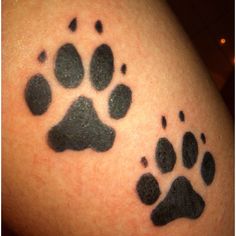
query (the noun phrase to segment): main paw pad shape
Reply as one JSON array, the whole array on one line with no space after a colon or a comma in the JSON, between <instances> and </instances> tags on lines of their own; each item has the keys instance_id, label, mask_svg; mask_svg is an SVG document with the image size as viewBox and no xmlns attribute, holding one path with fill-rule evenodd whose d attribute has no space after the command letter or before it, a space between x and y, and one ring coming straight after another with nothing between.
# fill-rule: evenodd
<instances>
[{"instance_id":1,"label":"main paw pad shape","mask_svg":"<svg viewBox=\"0 0 236 236\"><path fill-rule=\"evenodd\" d=\"M89 147L97 151L105 151L111 148L115 137L115 133L114 129L102 123L99 119L93 106L92 100L85 97L79 97L71 106L67 113L63 119L59 124L55 126L49 131L48 140L49 143L52 148L57 151L64 151L65 149L82 150Z\"/></svg>"}]
</instances>

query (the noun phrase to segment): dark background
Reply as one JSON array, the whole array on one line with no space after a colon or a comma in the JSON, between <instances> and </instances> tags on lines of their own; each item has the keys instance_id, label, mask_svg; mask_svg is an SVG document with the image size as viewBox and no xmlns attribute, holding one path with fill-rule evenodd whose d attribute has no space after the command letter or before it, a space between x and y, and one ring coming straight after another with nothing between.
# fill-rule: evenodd
<instances>
[{"instance_id":1,"label":"dark background","mask_svg":"<svg viewBox=\"0 0 236 236\"><path fill-rule=\"evenodd\" d=\"M234 81L234 57L235 59L234 50L234 25L235 21L234 14L234 0L167 0L172 10L188 35L192 42L208 69L211 76L224 99L224 100L234 118L234 96L235 92Z\"/></svg>"}]
</instances>

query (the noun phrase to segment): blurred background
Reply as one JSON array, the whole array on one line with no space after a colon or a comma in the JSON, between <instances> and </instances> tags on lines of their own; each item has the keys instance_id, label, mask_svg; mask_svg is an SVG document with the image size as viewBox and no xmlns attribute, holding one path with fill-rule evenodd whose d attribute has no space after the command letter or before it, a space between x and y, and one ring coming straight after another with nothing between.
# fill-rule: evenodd
<instances>
[{"instance_id":1,"label":"blurred background","mask_svg":"<svg viewBox=\"0 0 236 236\"><path fill-rule=\"evenodd\" d=\"M167 0L167 2L188 35L209 71L210 74L222 96L231 113L234 118L234 96L235 92L234 79L235 52L234 47L235 38L234 37L234 25L235 21L234 14L234 0Z\"/></svg>"}]
</instances>

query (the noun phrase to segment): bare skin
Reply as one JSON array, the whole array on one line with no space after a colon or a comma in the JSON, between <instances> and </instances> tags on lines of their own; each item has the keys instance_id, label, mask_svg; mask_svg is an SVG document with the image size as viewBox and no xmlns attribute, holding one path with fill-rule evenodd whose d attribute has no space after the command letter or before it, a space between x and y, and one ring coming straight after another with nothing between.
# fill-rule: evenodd
<instances>
[{"instance_id":1,"label":"bare skin","mask_svg":"<svg viewBox=\"0 0 236 236\"><path fill-rule=\"evenodd\" d=\"M3 218L7 225L19 235L49 235L112 236L186 235L190 236L203 235L228 236L233 235L233 131L231 119L207 72L193 50L189 41L163 1L79 1L53 1L3 1L3 162ZM117 134L113 147L106 152L96 152L90 149L79 151L68 150L58 153L49 148L46 137L48 130L62 119L72 102L81 95L87 96L93 100L97 113L102 121L115 129ZM164 198L176 176L184 175L189 179L197 192L201 194L206 204L203 214L196 220L180 218L162 227L154 226L150 219L150 213L156 205L148 206L142 204L136 192L136 184L141 175L150 171L160 183L162 195L157 204ZM85 75L83 83L77 89L65 89L57 82L53 70L56 50L65 42L72 42L79 52L84 63ZM115 70L113 79L108 88L101 92L96 92L91 86L88 75L90 60L95 48L105 42L112 48L115 60ZM40 72L44 74L52 88L52 102L47 112L41 116L33 116L25 103L24 94L26 83L32 75ZM133 101L126 117L119 120L113 120L109 117L107 103L109 95L115 85L121 82L129 86L133 93ZM174 146L177 156L177 163L173 171L166 175L161 174L154 161L156 143L160 137L167 137ZM181 145L184 131L192 130L198 140L199 148L199 157L195 166L190 170L184 169L181 163ZM216 164L216 173L213 183L207 188L200 175L200 165L204 151L210 151L214 156ZM73 16L78 18L78 30L72 34L67 27ZM103 22L104 31L101 35L96 32L94 24L98 18ZM37 61L37 56L44 48L49 58L42 64ZM146 156L149 164L146 170L140 163L141 156ZM180 110L184 111L187 120L183 123L179 121L178 114ZM126 76L120 73L120 66L124 63L128 64ZM167 120L167 129L162 129L161 118L164 114ZM204 145L200 140L201 131L206 134L207 141Z\"/></svg>"}]
</instances>

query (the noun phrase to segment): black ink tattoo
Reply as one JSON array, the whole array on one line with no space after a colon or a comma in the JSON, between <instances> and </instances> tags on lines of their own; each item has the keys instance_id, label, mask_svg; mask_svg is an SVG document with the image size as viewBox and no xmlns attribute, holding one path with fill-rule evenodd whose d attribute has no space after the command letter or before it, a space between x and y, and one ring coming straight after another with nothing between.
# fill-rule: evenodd
<instances>
[{"instance_id":1,"label":"black ink tattoo","mask_svg":"<svg viewBox=\"0 0 236 236\"><path fill-rule=\"evenodd\" d=\"M198 218L202 213L205 207L205 203L201 196L196 192L194 190L189 180L182 176L174 180L168 193L164 200L158 204L158 206L152 211L151 218L154 224L155 225L160 226L165 225L170 222L178 218L184 217L194 219Z\"/></svg>"},{"instance_id":2,"label":"black ink tattoo","mask_svg":"<svg viewBox=\"0 0 236 236\"><path fill-rule=\"evenodd\" d=\"M37 75L32 76L28 82L26 86L25 93L25 100L30 110L33 114L34 115L41 115L46 112L51 102L52 96L50 87L47 81L44 77L44 76L40 74L35 74Z\"/></svg>"},{"instance_id":3,"label":"black ink tattoo","mask_svg":"<svg viewBox=\"0 0 236 236\"><path fill-rule=\"evenodd\" d=\"M140 198L140 199L144 204L149 205L153 204L159 198L160 194L159 184L158 183L155 177L150 173L146 173L141 176L136 187L136 189Z\"/></svg>"},{"instance_id":4,"label":"black ink tattoo","mask_svg":"<svg viewBox=\"0 0 236 236\"><path fill-rule=\"evenodd\" d=\"M69 149L71 150L78 151L90 148L98 152L103 152L109 150L114 144L116 133L115 129L107 125L100 119L94 106L93 100L85 96L79 96L71 105L61 121L49 130L47 139L49 147L58 153ZM59 85L66 89L71 89L79 87L83 80L85 73L81 57L74 44L66 43L57 50L55 57L54 73ZM96 48L93 54L90 65L90 78L93 87L98 91L104 90L110 83L113 78L114 66L114 58L111 47L106 44L103 44ZM49 84L42 74L35 74L28 82L25 89L25 100L28 107L34 115L40 115L46 112L52 100L51 89ZM126 116L132 102L132 92L130 88L124 84L114 85L113 91L109 94L108 106L110 118L115 119L119 119ZM77 20L75 17L68 26L71 31L75 31L77 27ZM43 51L37 59L43 61L46 57L46 51ZM97 21L97 30L102 32L102 25L100 21Z\"/></svg>"},{"instance_id":5,"label":"black ink tattoo","mask_svg":"<svg viewBox=\"0 0 236 236\"><path fill-rule=\"evenodd\" d=\"M125 76L127 69L127 65L126 64L122 64L121 69L122 74L124 74Z\"/></svg>"},{"instance_id":6,"label":"black ink tattoo","mask_svg":"<svg viewBox=\"0 0 236 236\"><path fill-rule=\"evenodd\" d=\"M57 53L55 65L55 75L57 79L63 87L68 88L75 88L79 86L84 76L84 67L83 67L81 58L75 47L71 44L66 44L59 48L59 49Z\"/></svg>"},{"instance_id":7,"label":"black ink tattoo","mask_svg":"<svg viewBox=\"0 0 236 236\"><path fill-rule=\"evenodd\" d=\"M199 218L205 209L205 203L202 197L194 189L189 179L183 176L177 175L170 187L168 192L164 198L155 207L150 215L151 220L155 226L163 226L179 218L185 217L183 218L195 219ZM161 194L160 182L150 173L146 173L141 176L136 185L136 191L141 202L147 205L155 204ZM176 155L173 146L167 138L161 138L157 141L155 159L158 167L163 175L168 172L172 172L176 162ZM183 139L183 143L182 162L185 168L191 169L196 163L198 152L198 144L194 135L190 132L185 132ZM215 160L211 153L207 151L202 158L201 169L201 176L204 182L207 186L213 183L215 172Z\"/></svg>"},{"instance_id":8,"label":"black ink tattoo","mask_svg":"<svg viewBox=\"0 0 236 236\"><path fill-rule=\"evenodd\" d=\"M113 54L111 49L108 45L104 44L103 44L96 49L92 57L92 59L90 65L90 78L93 86L97 91L103 90L108 86L112 79L114 70L114 61Z\"/></svg>"},{"instance_id":9,"label":"black ink tattoo","mask_svg":"<svg viewBox=\"0 0 236 236\"><path fill-rule=\"evenodd\" d=\"M213 181L215 173L215 162L213 157L211 153L210 152L206 152L204 155L204 156L201 167L201 174L204 181L207 185L210 185Z\"/></svg>"},{"instance_id":10,"label":"black ink tattoo","mask_svg":"<svg viewBox=\"0 0 236 236\"><path fill-rule=\"evenodd\" d=\"M146 168L148 166L148 162L145 156L143 157L142 157L140 161L144 168Z\"/></svg>"},{"instance_id":11,"label":"black ink tattoo","mask_svg":"<svg viewBox=\"0 0 236 236\"><path fill-rule=\"evenodd\" d=\"M92 100L85 97L79 97L71 106L64 118L60 122L49 131L48 137L48 141L51 148L58 152L63 151L67 149L78 150L78 151L83 150L87 148L91 148L97 151L102 152L107 150L111 148L113 144L115 137L115 130L112 128L102 123L97 114L93 106Z\"/></svg>"},{"instance_id":12,"label":"black ink tattoo","mask_svg":"<svg viewBox=\"0 0 236 236\"><path fill-rule=\"evenodd\" d=\"M183 111L180 111L179 113L179 117L180 121L184 122L185 120L185 115Z\"/></svg>"},{"instance_id":13,"label":"black ink tattoo","mask_svg":"<svg viewBox=\"0 0 236 236\"><path fill-rule=\"evenodd\" d=\"M119 86L118 84L112 92L109 99L109 112L111 117L115 119L119 119L124 117L126 114L131 104L132 100L132 92L128 86L121 84Z\"/></svg>"},{"instance_id":14,"label":"black ink tattoo","mask_svg":"<svg viewBox=\"0 0 236 236\"><path fill-rule=\"evenodd\" d=\"M40 63L44 63L47 58L47 55L45 50L43 50L38 56L38 60Z\"/></svg>"},{"instance_id":15,"label":"black ink tattoo","mask_svg":"<svg viewBox=\"0 0 236 236\"><path fill-rule=\"evenodd\" d=\"M68 27L72 32L75 32L77 28L77 19L75 18L73 18Z\"/></svg>"},{"instance_id":16,"label":"black ink tattoo","mask_svg":"<svg viewBox=\"0 0 236 236\"><path fill-rule=\"evenodd\" d=\"M172 145L167 138L160 138L157 144L156 149L155 157L157 164L157 165L160 169L162 173L166 173L172 171L175 165L176 161L176 155L174 149Z\"/></svg>"},{"instance_id":17,"label":"black ink tattoo","mask_svg":"<svg viewBox=\"0 0 236 236\"><path fill-rule=\"evenodd\" d=\"M206 142L206 138L204 133L201 133L200 137L203 143L205 144Z\"/></svg>"},{"instance_id":18,"label":"black ink tattoo","mask_svg":"<svg viewBox=\"0 0 236 236\"><path fill-rule=\"evenodd\" d=\"M95 24L95 28L97 32L101 34L103 31L103 26L101 21L99 20L97 20Z\"/></svg>"},{"instance_id":19,"label":"black ink tattoo","mask_svg":"<svg viewBox=\"0 0 236 236\"><path fill-rule=\"evenodd\" d=\"M184 134L182 148L183 159L183 163L186 168L191 168L196 163L198 154L198 146L197 141L193 133L189 132L187 132Z\"/></svg>"},{"instance_id":20,"label":"black ink tattoo","mask_svg":"<svg viewBox=\"0 0 236 236\"><path fill-rule=\"evenodd\" d=\"M162 116L161 121L163 129L165 129L167 126L167 121L165 117L166 116Z\"/></svg>"}]
</instances>

